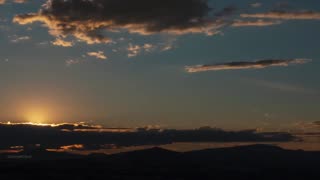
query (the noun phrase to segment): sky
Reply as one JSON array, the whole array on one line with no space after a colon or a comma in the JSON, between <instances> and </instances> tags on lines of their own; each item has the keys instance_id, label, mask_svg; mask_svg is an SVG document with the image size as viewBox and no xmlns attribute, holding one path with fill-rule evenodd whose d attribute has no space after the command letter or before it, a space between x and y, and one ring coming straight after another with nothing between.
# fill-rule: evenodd
<instances>
[{"instance_id":1,"label":"sky","mask_svg":"<svg viewBox=\"0 0 320 180\"><path fill-rule=\"evenodd\" d=\"M312 124L319 121L320 93L319 76L320 60L320 5L318 0L289 0L285 1L277 0L260 1L248 0L237 1L233 0L158 0L150 2L146 0L95 0L91 1L51 0L0 0L0 122L19 122L28 121L38 123L85 122L103 125L107 127L138 127L151 126L180 129L207 126L229 129L239 129L284 130L302 128L313 128Z\"/></svg>"}]
</instances>

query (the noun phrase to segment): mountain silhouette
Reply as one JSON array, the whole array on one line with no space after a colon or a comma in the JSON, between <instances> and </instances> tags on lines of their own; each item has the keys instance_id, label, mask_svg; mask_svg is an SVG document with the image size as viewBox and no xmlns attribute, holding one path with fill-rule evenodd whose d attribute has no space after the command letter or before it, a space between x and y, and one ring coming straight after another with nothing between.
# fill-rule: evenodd
<instances>
[{"instance_id":1,"label":"mountain silhouette","mask_svg":"<svg viewBox=\"0 0 320 180\"><path fill-rule=\"evenodd\" d=\"M21 151L17 153L5 153L0 155L0 159L5 160L3 159L10 160L27 160L27 159L32 161L47 160L54 160L73 159L77 159L85 157L81 155L80 155L63 152L60 152L48 151L45 149L40 148L36 148L34 149L26 149Z\"/></svg>"},{"instance_id":2,"label":"mountain silhouette","mask_svg":"<svg viewBox=\"0 0 320 180\"><path fill-rule=\"evenodd\" d=\"M140 179L166 179L164 180L193 179L209 180L216 179L251 179L255 180L274 179L303 179L320 178L319 172L320 152L313 152L297 150L286 150L276 146L259 144L255 145L200 150L188 152L177 152L157 147L149 149L140 150L109 155L103 154L77 155L68 153L54 152L50 152L42 149L38 149L31 151L23 151L19 153L9 153L1 155L0 166L0 179L23 179L28 176L37 177L44 179L72 178L73 179L129 179L133 180ZM29 155L31 159L10 159L6 158L14 155L19 156L25 156Z\"/></svg>"}]
</instances>

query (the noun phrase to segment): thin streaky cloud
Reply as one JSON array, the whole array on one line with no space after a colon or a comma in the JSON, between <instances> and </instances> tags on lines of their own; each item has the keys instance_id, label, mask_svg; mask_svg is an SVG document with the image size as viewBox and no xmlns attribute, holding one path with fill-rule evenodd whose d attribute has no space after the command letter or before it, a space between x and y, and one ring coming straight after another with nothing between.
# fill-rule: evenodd
<instances>
[{"instance_id":1,"label":"thin streaky cloud","mask_svg":"<svg viewBox=\"0 0 320 180\"><path fill-rule=\"evenodd\" d=\"M251 27L249 26L255 27L253 26L259 27L270 26L274 25L278 25L282 23L282 21L276 20L269 20L260 19L256 20L253 20L255 21L249 20L235 20L231 25L231 26L236 27Z\"/></svg>"},{"instance_id":2,"label":"thin streaky cloud","mask_svg":"<svg viewBox=\"0 0 320 180\"><path fill-rule=\"evenodd\" d=\"M12 0L13 3L18 3L19 4L26 3L30 0ZM4 4L8 1L5 0L0 0L0 5Z\"/></svg>"},{"instance_id":3,"label":"thin streaky cloud","mask_svg":"<svg viewBox=\"0 0 320 180\"><path fill-rule=\"evenodd\" d=\"M107 57L104 53L103 51L98 51L96 52L88 52L87 55L92 57L96 57L95 58L104 60L108 58Z\"/></svg>"},{"instance_id":4,"label":"thin streaky cloud","mask_svg":"<svg viewBox=\"0 0 320 180\"><path fill-rule=\"evenodd\" d=\"M258 2L254 3L249 5L254 8L258 8L262 6L262 3Z\"/></svg>"},{"instance_id":5,"label":"thin streaky cloud","mask_svg":"<svg viewBox=\"0 0 320 180\"><path fill-rule=\"evenodd\" d=\"M17 3L21 3L19 4L23 3L26 3L30 0L15 0L12 2Z\"/></svg>"},{"instance_id":6,"label":"thin streaky cloud","mask_svg":"<svg viewBox=\"0 0 320 180\"><path fill-rule=\"evenodd\" d=\"M308 11L291 11L293 12L287 11L271 11L269 12L262 13L248 14L241 14L240 16L243 18L262 18L273 19L292 20L320 20L320 12Z\"/></svg>"},{"instance_id":7,"label":"thin streaky cloud","mask_svg":"<svg viewBox=\"0 0 320 180\"><path fill-rule=\"evenodd\" d=\"M209 71L215 71L230 70L251 69L261 69L269 67L277 67L275 66L281 67L285 67L290 65L291 64L303 64L307 63L311 61L310 59L288 59L284 60L274 59L269 59L267 60L261 60L250 62L252 61L233 62L216 64L208 65L204 65L186 66L185 69L188 73L193 73Z\"/></svg>"},{"instance_id":8,"label":"thin streaky cloud","mask_svg":"<svg viewBox=\"0 0 320 180\"><path fill-rule=\"evenodd\" d=\"M282 82L277 82L273 81L263 80L252 79L251 81L255 83L257 85L262 87L276 90L284 92L294 93L311 94L318 94L318 91L314 89L304 87L300 85L291 84Z\"/></svg>"},{"instance_id":9,"label":"thin streaky cloud","mask_svg":"<svg viewBox=\"0 0 320 180\"><path fill-rule=\"evenodd\" d=\"M19 42L31 40L31 37L29 36L19 36L15 35L10 38L14 38L10 40L12 41L10 42L15 43L19 43Z\"/></svg>"},{"instance_id":10,"label":"thin streaky cloud","mask_svg":"<svg viewBox=\"0 0 320 180\"><path fill-rule=\"evenodd\" d=\"M76 59L69 59L65 61L65 63L67 67L77 64L81 63L83 61Z\"/></svg>"}]
</instances>

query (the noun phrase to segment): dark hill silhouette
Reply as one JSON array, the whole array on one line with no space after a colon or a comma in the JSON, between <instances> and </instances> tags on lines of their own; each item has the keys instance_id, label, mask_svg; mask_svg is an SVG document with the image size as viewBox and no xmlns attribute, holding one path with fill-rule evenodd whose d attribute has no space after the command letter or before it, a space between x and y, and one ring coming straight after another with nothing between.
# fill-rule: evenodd
<instances>
[{"instance_id":1,"label":"dark hill silhouette","mask_svg":"<svg viewBox=\"0 0 320 180\"><path fill-rule=\"evenodd\" d=\"M171 166L181 164L179 163L184 162L183 154L178 152L172 151L166 149L155 147L153 148L128 152L116 154L109 156L109 158L112 161L122 165L123 166L137 166L144 167L142 166L153 167L160 167L164 164L167 164L167 166Z\"/></svg>"},{"instance_id":2,"label":"dark hill silhouette","mask_svg":"<svg viewBox=\"0 0 320 180\"><path fill-rule=\"evenodd\" d=\"M36 148L38 149L27 149L17 153L5 153L0 155L0 160L28 160L32 161L49 160L54 160L73 159L77 159L84 158L84 156L80 155L63 152L58 152L48 151L44 149L40 148Z\"/></svg>"},{"instance_id":3,"label":"dark hill silhouette","mask_svg":"<svg viewBox=\"0 0 320 180\"><path fill-rule=\"evenodd\" d=\"M139 159L140 158L153 158L151 159L159 158L163 159L163 157L173 157L179 155L180 153L157 147L153 147L155 148L146 149L142 150L138 150L129 152L121 153L113 155L112 157L127 158L135 158Z\"/></svg>"},{"instance_id":4,"label":"dark hill silhouette","mask_svg":"<svg viewBox=\"0 0 320 180\"><path fill-rule=\"evenodd\" d=\"M215 162L215 166L220 167L224 166L229 167L231 166L236 167L249 167L247 168L261 167L268 168L273 167L273 168L277 167L296 168L296 167L303 168L315 168L320 161L320 152L307 152L299 150L286 150L276 146L268 145L250 145L248 146L242 146L230 148L209 149L205 150L195 151L185 153L185 155L197 164L201 164L205 162L209 163L211 162Z\"/></svg>"},{"instance_id":5,"label":"dark hill silhouette","mask_svg":"<svg viewBox=\"0 0 320 180\"><path fill-rule=\"evenodd\" d=\"M227 148L209 149L182 153L159 148L154 148L122 153L112 155L98 154L93 154L86 156L77 155L66 153L50 152L42 150L25 151L14 155L29 155L33 158L25 160L7 159L4 158L14 154L2 154L0 162L0 179L24 179L27 177L46 179L128 179L132 180L141 179L163 179L167 180L176 179L199 179L203 180L222 179L234 179L238 180L247 179L257 180L274 179L319 179L320 175L319 172L320 152L310 152L298 150L287 150L275 146L265 145L252 145Z\"/></svg>"}]
</instances>

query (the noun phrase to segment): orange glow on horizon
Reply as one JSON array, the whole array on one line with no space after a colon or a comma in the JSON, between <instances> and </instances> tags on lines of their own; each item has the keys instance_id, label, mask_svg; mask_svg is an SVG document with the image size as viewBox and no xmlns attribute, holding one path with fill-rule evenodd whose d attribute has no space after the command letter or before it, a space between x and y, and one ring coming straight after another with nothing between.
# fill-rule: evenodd
<instances>
[{"instance_id":1,"label":"orange glow on horizon","mask_svg":"<svg viewBox=\"0 0 320 180\"><path fill-rule=\"evenodd\" d=\"M6 122L0 122L0 124L7 125L13 125L11 126L18 125L24 125L41 126L45 126L56 127L66 125L72 125L76 127L79 126L94 128L99 129L103 128L102 126L98 125L89 125L84 122L74 123L45 123L29 122L13 122L10 121Z\"/></svg>"},{"instance_id":2,"label":"orange glow on horizon","mask_svg":"<svg viewBox=\"0 0 320 180\"><path fill-rule=\"evenodd\" d=\"M44 124L48 123L50 117L48 111L45 110L41 108L33 108L28 110L24 113L24 114L26 121L34 124Z\"/></svg>"}]
</instances>

